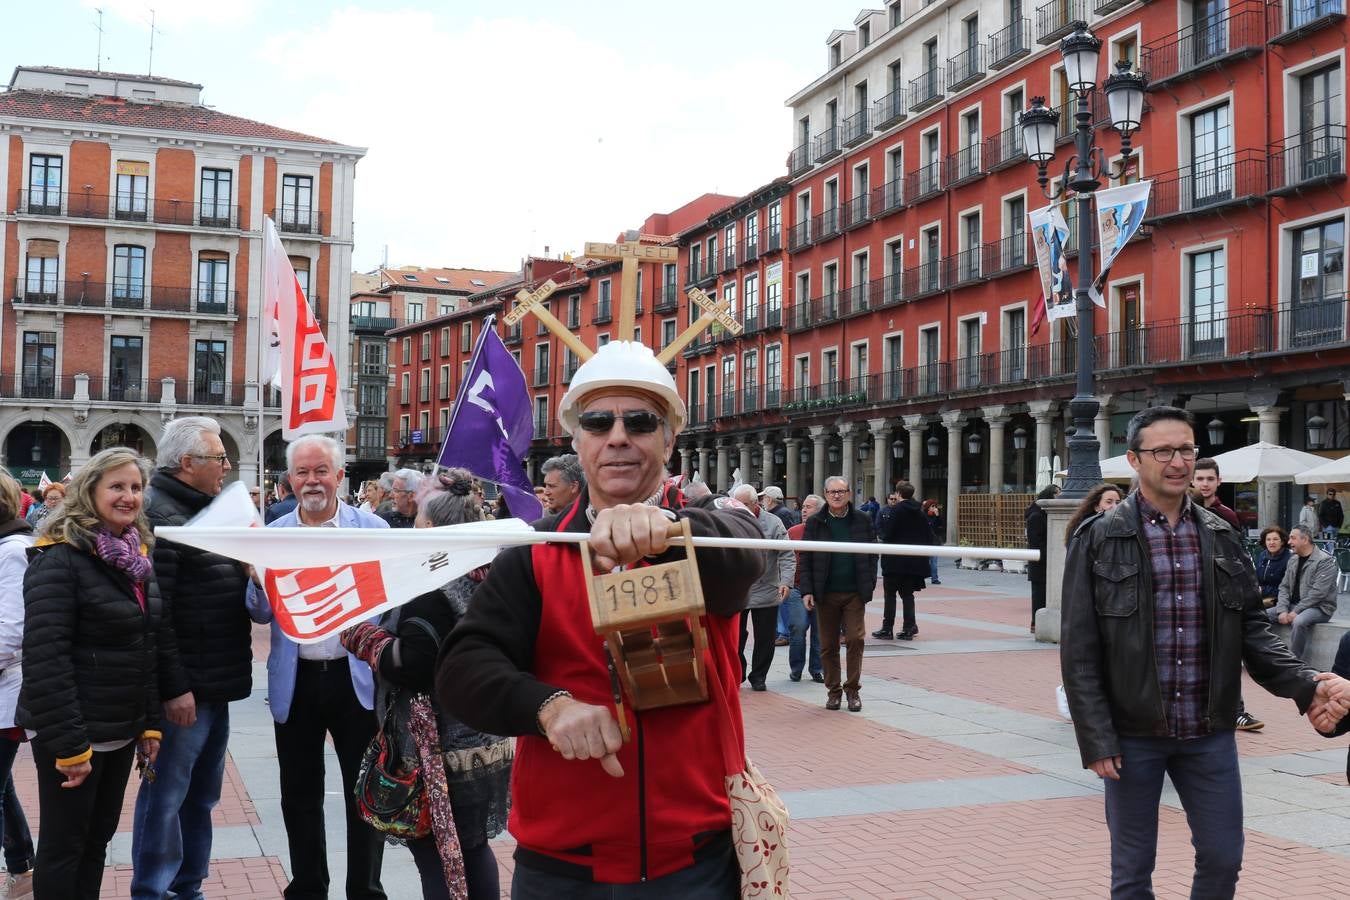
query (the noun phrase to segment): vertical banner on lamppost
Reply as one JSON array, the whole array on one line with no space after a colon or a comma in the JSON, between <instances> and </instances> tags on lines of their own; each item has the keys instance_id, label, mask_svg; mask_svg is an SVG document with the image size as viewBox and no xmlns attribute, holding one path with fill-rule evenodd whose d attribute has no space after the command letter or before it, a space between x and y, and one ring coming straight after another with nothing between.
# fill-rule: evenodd
<instances>
[{"instance_id":1,"label":"vertical banner on lamppost","mask_svg":"<svg viewBox=\"0 0 1350 900\"><path fill-rule=\"evenodd\" d=\"M1047 317L1052 320L1071 317L1075 315L1073 282L1065 254L1064 245L1069 235L1069 230L1064 218L1055 203L1046 207L1028 212L1027 216L1031 232L1044 294Z\"/></svg>"},{"instance_id":2,"label":"vertical banner on lamppost","mask_svg":"<svg viewBox=\"0 0 1350 900\"><path fill-rule=\"evenodd\" d=\"M1147 207L1151 186L1151 181L1141 181L1095 192L1096 216L1101 262L1097 284L1104 284L1112 263L1117 255L1135 235L1142 225Z\"/></svg>"}]
</instances>

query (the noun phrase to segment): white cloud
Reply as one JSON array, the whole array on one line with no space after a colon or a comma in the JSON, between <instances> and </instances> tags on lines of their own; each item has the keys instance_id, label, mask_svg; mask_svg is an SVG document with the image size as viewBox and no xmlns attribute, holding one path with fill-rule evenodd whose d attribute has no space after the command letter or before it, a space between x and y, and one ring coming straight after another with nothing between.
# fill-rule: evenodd
<instances>
[{"instance_id":1,"label":"white cloud","mask_svg":"<svg viewBox=\"0 0 1350 900\"><path fill-rule=\"evenodd\" d=\"M480 19L457 31L430 13L346 9L314 28L282 34L266 42L259 52L288 95L308 99L275 123L371 149L356 171L357 266L373 266L388 243L391 262L512 268L526 252L578 250L585 240L607 240L654 212L670 211L706 191L740 194L782 174L789 131L781 87L794 81L790 70L760 58L741 62L712 60L693 73L660 60L633 60L564 24L514 18Z\"/></svg>"}]
</instances>

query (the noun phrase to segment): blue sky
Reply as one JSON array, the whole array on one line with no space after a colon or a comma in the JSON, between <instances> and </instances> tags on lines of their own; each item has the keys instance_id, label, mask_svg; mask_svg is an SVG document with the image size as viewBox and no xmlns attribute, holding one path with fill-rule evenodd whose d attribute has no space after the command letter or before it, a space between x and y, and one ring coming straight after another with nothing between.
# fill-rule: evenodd
<instances>
[{"instance_id":1,"label":"blue sky","mask_svg":"<svg viewBox=\"0 0 1350 900\"><path fill-rule=\"evenodd\" d=\"M863 4L833 0L684 0L680 3L560 2L264 2L260 0L47 0L40 16L9 16L0 34L0 68L6 77L16 63L93 67L96 57L95 6L104 9L103 68L144 73L149 60L149 9L157 10L153 73L202 83L205 102L227 112L369 148L357 169L355 265L364 270L381 263L387 244L389 263L514 269L525 252L578 251L586 240L608 240L653 212L670 210L704 191L741 194L783 173L792 136L784 99L823 72L829 31L849 26Z\"/></svg>"}]
</instances>

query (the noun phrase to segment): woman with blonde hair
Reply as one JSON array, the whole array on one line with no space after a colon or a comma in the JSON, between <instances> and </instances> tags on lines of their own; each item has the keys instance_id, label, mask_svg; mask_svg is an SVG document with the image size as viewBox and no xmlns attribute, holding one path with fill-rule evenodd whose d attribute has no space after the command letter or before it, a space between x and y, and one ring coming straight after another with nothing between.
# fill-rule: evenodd
<instances>
[{"instance_id":1,"label":"woman with blonde hair","mask_svg":"<svg viewBox=\"0 0 1350 900\"><path fill-rule=\"evenodd\" d=\"M149 557L150 532L141 507L150 465L132 450L118 447L101 451L75 474L63 503L47 517L32 551L24 582L23 675L16 720L31 736L38 777L40 828L33 894L37 900L95 899L99 896L108 842L116 829L134 755L143 767L153 763L159 748L157 670L161 644L162 607Z\"/></svg>"}]
</instances>

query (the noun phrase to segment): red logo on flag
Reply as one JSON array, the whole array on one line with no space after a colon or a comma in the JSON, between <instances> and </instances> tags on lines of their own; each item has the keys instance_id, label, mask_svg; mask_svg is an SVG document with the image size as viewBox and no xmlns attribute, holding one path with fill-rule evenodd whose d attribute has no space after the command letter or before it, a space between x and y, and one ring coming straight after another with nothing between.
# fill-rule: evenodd
<instances>
[{"instance_id":1,"label":"red logo on flag","mask_svg":"<svg viewBox=\"0 0 1350 900\"><path fill-rule=\"evenodd\" d=\"M273 570L266 572L267 590L277 622L282 631L299 640L315 640L327 637L365 618L387 601L379 562L364 562L344 566Z\"/></svg>"},{"instance_id":2,"label":"red logo on flag","mask_svg":"<svg viewBox=\"0 0 1350 900\"><path fill-rule=\"evenodd\" d=\"M323 335L297 282L295 301L297 323L292 351L294 362L294 378L286 424L292 429L298 429L304 424L313 422L326 423L333 422L338 395L338 378L334 359L327 346Z\"/></svg>"}]
</instances>

